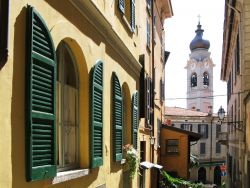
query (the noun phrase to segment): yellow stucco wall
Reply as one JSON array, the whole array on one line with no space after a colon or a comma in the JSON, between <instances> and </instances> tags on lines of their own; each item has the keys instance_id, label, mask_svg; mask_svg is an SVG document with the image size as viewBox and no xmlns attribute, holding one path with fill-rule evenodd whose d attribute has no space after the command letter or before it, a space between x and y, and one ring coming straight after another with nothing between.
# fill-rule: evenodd
<instances>
[{"instance_id":1,"label":"yellow stucco wall","mask_svg":"<svg viewBox=\"0 0 250 188\"><path fill-rule=\"evenodd\" d=\"M111 78L113 70L117 73L121 86L126 85L126 96L131 98L133 93L138 89L138 85L139 75L137 75L126 65L124 61L108 43L106 38L101 34L97 30L90 22L83 17L69 1L62 1L58 0L48 1L26 0L21 1L13 0L10 4L9 53L8 63L0 70L0 82L5 84L0 84L0 124L2 125L1 132L0 146L1 160L0 177L1 187L10 188L30 188L55 187L59 188L70 187L78 188L87 187L96 187L105 183L107 187L122 187L123 181L122 174L127 166L113 162L112 149L112 136L111 132L112 120L111 111L112 103ZM31 182L26 182L25 175L25 66L25 41L26 19L26 4L34 7L44 19L47 26L51 34L56 49L61 41L65 41L70 47L76 60L79 73L80 91L80 112L80 167L84 169L89 168L89 96L89 72L98 60L102 60L104 63L103 77L104 89L104 101L103 105L104 109L104 136L103 141L104 145L104 165L99 168L90 170L89 175L83 177L53 185L51 180L47 180ZM112 20L114 28L121 33L122 39L127 41L128 47L138 57L136 45L136 36L130 36L121 22L121 17L116 20ZM101 6L108 15L118 7L108 2L108 6ZM133 187L137 187L137 177L133 182ZM131 139L128 135L127 142ZM125 101L128 107L129 102ZM131 111L126 112L131 114ZM128 116L128 121L131 116ZM131 125L129 121L128 126Z\"/></svg>"},{"instance_id":2,"label":"yellow stucco wall","mask_svg":"<svg viewBox=\"0 0 250 188\"><path fill-rule=\"evenodd\" d=\"M174 131L167 129L162 128L161 131L161 163L163 166L164 170L169 171L174 171L178 173L178 176L187 179L188 177L188 136L185 134L184 134ZM179 153L176 155L167 155L166 152L166 140L168 139L178 139L179 141Z\"/></svg>"}]
</instances>

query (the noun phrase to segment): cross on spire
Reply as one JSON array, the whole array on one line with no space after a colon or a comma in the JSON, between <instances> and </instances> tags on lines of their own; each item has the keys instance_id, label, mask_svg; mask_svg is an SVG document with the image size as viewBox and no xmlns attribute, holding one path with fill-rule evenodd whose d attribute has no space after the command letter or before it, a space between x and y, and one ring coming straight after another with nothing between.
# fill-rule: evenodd
<instances>
[{"instance_id":1,"label":"cross on spire","mask_svg":"<svg viewBox=\"0 0 250 188\"><path fill-rule=\"evenodd\" d=\"M198 17L198 24L200 24L200 19L201 17L199 13L197 17Z\"/></svg>"}]
</instances>

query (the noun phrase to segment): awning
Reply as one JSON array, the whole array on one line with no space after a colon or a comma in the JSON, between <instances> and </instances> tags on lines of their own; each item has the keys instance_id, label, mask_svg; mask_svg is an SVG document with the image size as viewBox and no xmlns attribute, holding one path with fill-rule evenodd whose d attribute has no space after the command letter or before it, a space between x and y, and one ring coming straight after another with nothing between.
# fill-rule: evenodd
<instances>
[{"instance_id":1,"label":"awning","mask_svg":"<svg viewBox=\"0 0 250 188\"><path fill-rule=\"evenodd\" d=\"M144 161L140 163L140 166L146 169L157 168L157 169L161 169L164 167L158 164L156 164L146 161Z\"/></svg>"}]
</instances>

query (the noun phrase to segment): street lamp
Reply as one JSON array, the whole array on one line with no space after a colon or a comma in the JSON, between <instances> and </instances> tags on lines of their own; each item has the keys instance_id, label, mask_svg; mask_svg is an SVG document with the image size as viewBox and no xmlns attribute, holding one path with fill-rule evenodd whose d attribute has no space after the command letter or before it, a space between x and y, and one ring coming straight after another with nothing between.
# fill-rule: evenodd
<instances>
[{"instance_id":1,"label":"street lamp","mask_svg":"<svg viewBox=\"0 0 250 188\"><path fill-rule=\"evenodd\" d=\"M240 130L244 130L243 131L245 130L245 125L244 127L243 121L233 121L229 122L231 121L225 121L227 122L223 122L230 126L233 126L235 129L236 127ZM222 109L222 105L218 111L218 115L219 119L221 121L221 125L222 124L225 117L225 112L223 108Z\"/></svg>"},{"instance_id":2,"label":"street lamp","mask_svg":"<svg viewBox=\"0 0 250 188\"><path fill-rule=\"evenodd\" d=\"M153 145L155 144L155 138L152 136L150 136L149 140L150 138L150 144Z\"/></svg>"},{"instance_id":3,"label":"street lamp","mask_svg":"<svg viewBox=\"0 0 250 188\"><path fill-rule=\"evenodd\" d=\"M218 111L218 115L219 119L221 121L221 125L223 120L224 120L225 116L225 111L221 105Z\"/></svg>"}]
</instances>

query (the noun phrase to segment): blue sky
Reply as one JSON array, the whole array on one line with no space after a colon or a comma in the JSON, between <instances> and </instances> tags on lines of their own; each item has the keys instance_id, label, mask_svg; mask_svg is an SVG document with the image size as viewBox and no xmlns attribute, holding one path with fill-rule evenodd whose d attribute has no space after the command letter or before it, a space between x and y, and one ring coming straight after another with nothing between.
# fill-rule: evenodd
<instances>
[{"instance_id":1,"label":"blue sky","mask_svg":"<svg viewBox=\"0 0 250 188\"><path fill-rule=\"evenodd\" d=\"M204 31L203 38L210 41L210 47L211 57L215 65L214 70L214 78L213 82L214 86L214 113L216 113L221 105L226 109L226 96L216 97L216 95L226 95L226 82L220 81L220 74L222 50L223 34L224 12L224 8L225 0L190 0L186 1L180 0L171 0L174 16L166 20L164 25L165 31L165 45L167 51L170 51L170 55L165 68L165 95L166 99L171 98L172 100L166 100L166 106L176 106L186 108L186 99L173 99L172 98L186 98L186 88L187 82L185 66L189 57L190 52L189 45L191 41L195 36L195 32L198 22L198 15L200 15L200 22Z\"/></svg>"}]
</instances>

